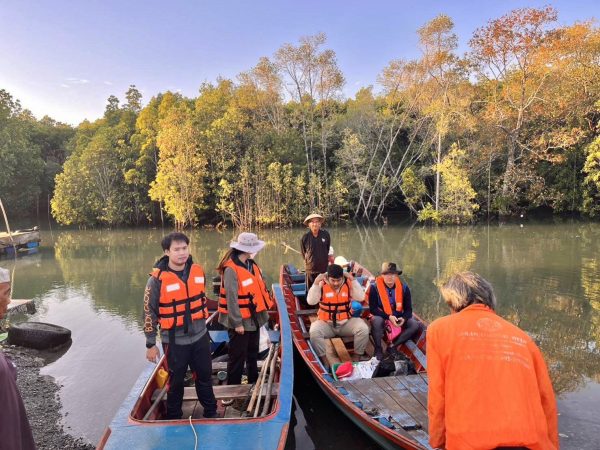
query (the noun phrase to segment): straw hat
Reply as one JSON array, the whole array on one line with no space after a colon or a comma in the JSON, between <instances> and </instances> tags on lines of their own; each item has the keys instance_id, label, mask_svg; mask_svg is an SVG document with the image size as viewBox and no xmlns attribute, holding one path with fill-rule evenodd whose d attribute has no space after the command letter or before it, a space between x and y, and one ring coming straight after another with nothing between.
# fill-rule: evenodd
<instances>
[{"instance_id":1,"label":"straw hat","mask_svg":"<svg viewBox=\"0 0 600 450\"><path fill-rule=\"evenodd\" d=\"M246 253L256 253L260 251L265 245L265 241L259 240L256 234L247 232L243 232L238 235L237 241L231 242L230 247Z\"/></svg>"},{"instance_id":2,"label":"straw hat","mask_svg":"<svg viewBox=\"0 0 600 450\"><path fill-rule=\"evenodd\" d=\"M320 219L321 223L323 223L325 219L324 218L322 215L315 213L313 213L309 215L304 219L303 224L306 225L313 219L315 218Z\"/></svg>"}]
</instances>

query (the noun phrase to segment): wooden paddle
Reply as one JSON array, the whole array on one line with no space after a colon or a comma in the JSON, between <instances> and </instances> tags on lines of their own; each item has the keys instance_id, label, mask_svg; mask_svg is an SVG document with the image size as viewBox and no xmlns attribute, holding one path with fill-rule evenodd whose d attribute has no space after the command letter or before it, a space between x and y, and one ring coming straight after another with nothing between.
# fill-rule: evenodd
<instances>
[{"instance_id":1,"label":"wooden paddle","mask_svg":"<svg viewBox=\"0 0 600 450\"><path fill-rule=\"evenodd\" d=\"M253 393L248 406L245 412L245 416L250 416L253 412L257 395L262 389L262 384L264 380L266 371L273 353L274 346L273 343L270 347L267 357L264 362L260 372L258 378L257 382L255 384ZM260 399L258 401L260 404Z\"/></svg>"},{"instance_id":2,"label":"wooden paddle","mask_svg":"<svg viewBox=\"0 0 600 450\"><path fill-rule=\"evenodd\" d=\"M271 393L274 376L278 350L280 344L276 344L274 351L274 354L271 361L269 371L269 377L267 385L267 390L266 395L261 414L259 415L263 416L267 414L271 401ZM256 418L256 412L255 415Z\"/></svg>"},{"instance_id":3,"label":"wooden paddle","mask_svg":"<svg viewBox=\"0 0 600 450\"><path fill-rule=\"evenodd\" d=\"M290 246L286 243L285 242L281 242L281 245L285 247L286 249L286 252L285 250L284 255L287 251L287 250L291 250L295 252L296 253L301 254L301 252Z\"/></svg>"}]
</instances>

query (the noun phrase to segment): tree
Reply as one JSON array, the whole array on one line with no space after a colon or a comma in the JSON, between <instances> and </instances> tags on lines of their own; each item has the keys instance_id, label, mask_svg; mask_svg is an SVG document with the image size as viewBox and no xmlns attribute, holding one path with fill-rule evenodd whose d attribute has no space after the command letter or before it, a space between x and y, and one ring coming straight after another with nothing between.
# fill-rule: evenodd
<instances>
[{"instance_id":1,"label":"tree","mask_svg":"<svg viewBox=\"0 0 600 450\"><path fill-rule=\"evenodd\" d=\"M479 76L482 93L481 101L484 105L484 117L493 122L504 138L506 153L506 159L502 182L500 208L501 215L509 213L516 203L514 186L520 181L518 162L522 157L524 152L529 150L523 132L527 117L534 106L544 100L544 90L550 70L548 66L552 61L545 61L546 65L535 65L534 61L541 48L548 46L552 36L547 29L548 25L557 20L557 11L550 6L541 9L529 8L518 9L498 19L492 20L485 26L476 30L470 43L472 49L471 58Z\"/></svg>"},{"instance_id":2,"label":"tree","mask_svg":"<svg viewBox=\"0 0 600 450\"><path fill-rule=\"evenodd\" d=\"M440 14L418 30L419 38L423 54L419 62L423 67L426 77L424 88L425 95L422 101L422 113L433 118L437 135L436 144L437 148L435 162L435 187L434 200L435 210L439 211L440 187L440 173L439 168L442 161L442 151L445 138L449 132L460 119L464 127L468 126L465 111L469 103L468 83L463 69L464 64L454 53L458 44L458 38L453 32L454 24L448 15Z\"/></svg>"},{"instance_id":3,"label":"tree","mask_svg":"<svg viewBox=\"0 0 600 450\"><path fill-rule=\"evenodd\" d=\"M142 95L135 85L130 85L125 95L127 102L124 106L124 110L125 109L132 111L138 114L142 108Z\"/></svg>"},{"instance_id":4,"label":"tree","mask_svg":"<svg viewBox=\"0 0 600 450\"><path fill-rule=\"evenodd\" d=\"M466 152L454 144L451 148L448 154L442 161L439 168L442 178L441 206L442 220L448 223L452 223L459 224L472 222L474 218L474 213L479 209L479 205L475 202L476 194L469 180L468 174L465 168L466 164Z\"/></svg>"},{"instance_id":5,"label":"tree","mask_svg":"<svg viewBox=\"0 0 600 450\"><path fill-rule=\"evenodd\" d=\"M206 156L199 151L199 133L194 124L193 108L186 102L181 102L169 111L161 121L157 141L159 148L159 161L156 179L151 184L149 195L154 200L164 202L166 212L173 217L177 228L183 228L196 223L196 210L202 206L205 193L203 181L207 161Z\"/></svg>"},{"instance_id":6,"label":"tree","mask_svg":"<svg viewBox=\"0 0 600 450\"><path fill-rule=\"evenodd\" d=\"M585 213L592 217L598 216L600 213L600 135L593 142L586 147L586 157L585 164L583 169L585 174L583 203L582 208Z\"/></svg>"},{"instance_id":7,"label":"tree","mask_svg":"<svg viewBox=\"0 0 600 450\"><path fill-rule=\"evenodd\" d=\"M337 65L335 51L328 49L320 51L326 40L326 36L323 32L313 36L301 37L299 46L285 44L275 53L275 59L278 69L286 76L288 81L285 85L289 94L298 107L298 118L303 138L307 169L307 173L310 179L316 174L320 183L315 160L315 152L320 147L322 158L322 180L326 187L328 183L328 142L332 129L331 119L335 111L335 99L339 94L345 82L343 75ZM309 196L311 209L317 206L321 209L327 208L329 204L317 205L315 197L312 192Z\"/></svg>"},{"instance_id":8,"label":"tree","mask_svg":"<svg viewBox=\"0 0 600 450\"><path fill-rule=\"evenodd\" d=\"M20 102L14 99L7 91L0 88L0 195L6 208L14 215L21 216L31 213L41 191L41 185L40 180L43 174L44 162L41 156L40 147L31 138L31 131L35 121L28 111L23 111Z\"/></svg>"}]
</instances>

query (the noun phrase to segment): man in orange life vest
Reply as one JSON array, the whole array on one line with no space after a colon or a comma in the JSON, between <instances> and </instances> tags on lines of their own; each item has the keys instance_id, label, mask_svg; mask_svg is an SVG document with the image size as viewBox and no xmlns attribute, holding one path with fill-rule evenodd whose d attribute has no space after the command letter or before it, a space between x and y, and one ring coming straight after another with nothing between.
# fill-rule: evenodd
<instances>
[{"instance_id":1,"label":"man in orange life vest","mask_svg":"<svg viewBox=\"0 0 600 450\"><path fill-rule=\"evenodd\" d=\"M181 419L184 388L184 379L188 366L192 369L198 399L204 409L204 417L209 418L216 417L216 402L213 390L211 377L212 371L209 336L206 326L207 312L205 294L205 275L201 266L194 263L189 252L189 239L183 233L171 233L164 237L161 243L164 255L155 265L147 284L144 297L144 330L146 337L146 358L152 362L158 362L159 351L156 345L157 324L159 325L162 343L167 359L170 376L167 403L167 419Z\"/></svg>"},{"instance_id":2,"label":"man in orange life vest","mask_svg":"<svg viewBox=\"0 0 600 450\"><path fill-rule=\"evenodd\" d=\"M343 271L342 267L336 264L332 264L327 268L327 272L317 276L313 285L308 292L307 301L309 305L319 304L318 319L310 325L310 339L316 353L327 366L330 362L326 360L326 349L325 340L337 336L354 336L354 353L353 357L354 361L369 359L365 354L369 336L368 326L362 318L351 317L351 299L364 299L364 290L351 274Z\"/></svg>"},{"instance_id":3,"label":"man in orange life vest","mask_svg":"<svg viewBox=\"0 0 600 450\"><path fill-rule=\"evenodd\" d=\"M550 450L559 449L557 410L552 384L541 352L527 334L495 313L496 299L491 284L477 274L470 272L454 274L439 291L454 314L437 319L429 325L427 332L427 358L429 385L428 406L430 445L435 448L443 447L448 450L508 449Z\"/></svg>"},{"instance_id":4,"label":"man in orange life vest","mask_svg":"<svg viewBox=\"0 0 600 450\"><path fill-rule=\"evenodd\" d=\"M366 294L369 304L370 313L372 314L371 323L376 357L381 360L383 356L381 342L384 332L385 321L390 320L395 326L402 327L402 333L395 338L390 350L391 355L395 353L395 348L413 337L420 330L420 325L412 316L412 302L410 289L407 284L402 282L398 276L403 272L397 269L397 265L392 262L383 262L380 275L369 286Z\"/></svg>"}]
</instances>

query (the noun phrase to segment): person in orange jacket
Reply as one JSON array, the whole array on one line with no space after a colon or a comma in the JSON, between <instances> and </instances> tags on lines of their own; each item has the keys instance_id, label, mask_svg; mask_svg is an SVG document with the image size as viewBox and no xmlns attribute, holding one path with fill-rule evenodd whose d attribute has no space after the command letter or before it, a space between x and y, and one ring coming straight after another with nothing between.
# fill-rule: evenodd
<instances>
[{"instance_id":1,"label":"person in orange jacket","mask_svg":"<svg viewBox=\"0 0 600 450\"><path fill-rule=\"evenodd\" d=\"M517 448L535 450L559 449L557 410L555 396L545 362L539 349L527 334L495 313L496 299L491 284L476 273L462 272L452 276L440 290L443 298L452 310L452 314L433 321L427 329L427 359L429 383L428 406L430 445L435 448L469 450L505 448Z\"/></svg>"}]
</instances>

